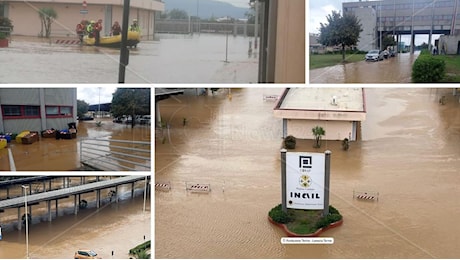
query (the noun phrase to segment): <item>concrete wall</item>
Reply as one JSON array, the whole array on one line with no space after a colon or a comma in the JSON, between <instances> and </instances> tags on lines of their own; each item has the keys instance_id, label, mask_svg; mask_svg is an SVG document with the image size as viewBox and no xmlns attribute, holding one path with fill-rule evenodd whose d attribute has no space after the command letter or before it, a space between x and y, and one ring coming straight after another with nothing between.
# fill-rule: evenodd
<instances>
[{"instance_id":1,"label":"concrete wall","mask_svg":"<svg viewBox=\"0 0 460 260\"><path fill-rule=\"evenodd\" d=\"M312 133L312 129L316 126L322 127L325 131L326 135L321 138L324 140L342 140L345 138L349 138L352 140L356 139L353 133L356 132L353 128L354 124L350 121L329 121L311 120L307 120L287 119L287 135L292 135L297 138L304 139L315 139Z\"/></svg>"},{"instance_id":2,"label":"concrete wall","mask_svg":"<svg viewBox=\"0 0 460 260\"><path fill-rule=\"evenodd\" d=\"M286 1L278 1L278 9L276 45L276 56L275 79L275 83L305 83L305 36L305 0L292 0Z\"/></svg>"},{"instance_id":3,"label":"concrete wall","mask_svg":"<svg viewBox=\"0 0 460 260\"><path fill-rule=\"evenodd\" d=\"M376 12L373 8L366 7L364 8L360 8L353 11L354 14L359 20L363 30L360 34L359 43L358 41L357 48L363 51L368 51L373 49L377 49L376 26L377 17Z\"/></svg>"},{"instance_id":4,"label":"concrete wall","mask_svg":"<svg viewBox=\"0 0 460 260\"><path fill-rule=\"evenodd\" d=\"M448 54L452 55L459 54L460 50L459 49L460 35L451 36L447 35L442 35L441 37L440 35L438 46L439 54Z\"/></svg>"}]
</instances>

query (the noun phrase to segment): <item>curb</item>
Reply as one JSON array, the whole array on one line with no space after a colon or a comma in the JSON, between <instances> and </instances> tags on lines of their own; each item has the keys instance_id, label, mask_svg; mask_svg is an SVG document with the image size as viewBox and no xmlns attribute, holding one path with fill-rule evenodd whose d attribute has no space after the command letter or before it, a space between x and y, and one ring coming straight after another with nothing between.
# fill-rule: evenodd
<instances>
[{"instance_id":1,"label":"curb","mask_svg":"<svg viewBox=\"0 0 460 260\"><path fill-rule=\"evenodd\" d=\"M289 237L316 237L320 235L322 233L328 230L339 226L343 224L343 217L342 215L342 219L336 222L332 223L328 226L327 227L318 229L316 232L308 234L298 234L293 232L289 230L285 224L278 223L274 221L273 220L270 216L268 216L268 220L273 224L283 229L288 236Z\"/></svg>"}]
</instances>

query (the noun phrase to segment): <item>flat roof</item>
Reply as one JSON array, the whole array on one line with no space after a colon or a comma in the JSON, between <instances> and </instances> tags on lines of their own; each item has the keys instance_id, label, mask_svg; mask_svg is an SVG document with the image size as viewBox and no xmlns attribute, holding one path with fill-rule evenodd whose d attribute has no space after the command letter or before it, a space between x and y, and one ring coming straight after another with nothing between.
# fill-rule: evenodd
<instances>
[{"instance_id":1,"label":"flat roof","mask_svg":"<svg viewBox=\"0 0 460 260\"><path fill-rule=\"evenodd\" d=\"M364 92L362 88L330 88L326 87L320 88L307 88L289 88L285 90L274 109L274 116L278 118L289 119L320 120L353 121L364 121L366 116Z\"/></svg>"},{"instance_id":2,"label":"flat roof","mask_svg":"<svg viewBox=\"0 0 460 260\"><path fill-rule=\"evenodd\" d=\"M330 111L357 111L361 112L365 111L364 107L363 88L326 88L293 88L289 89L284 97L281 101L279 109L313 110Z\"/></svg>"}]
</instances>

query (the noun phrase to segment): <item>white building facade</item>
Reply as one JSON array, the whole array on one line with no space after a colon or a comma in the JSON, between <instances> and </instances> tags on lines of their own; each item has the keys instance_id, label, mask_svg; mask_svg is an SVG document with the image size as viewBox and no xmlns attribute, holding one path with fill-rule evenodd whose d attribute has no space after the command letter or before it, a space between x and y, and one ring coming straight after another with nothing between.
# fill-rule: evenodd
<instances>
[{"instance_id":1,"label":"white building facade","mask_svg":"<svg viewBox=\"0 0 460 260\"><path fill-rule=\"evenodd\" d=\"M357 140L359 127L359 122L364 121L366 116L364 91L360 88L291 88L284 91L274 109L274 116L283 119L283 138L289 135L302 139L314 139L312 132L312 128L319 126L325 130L324 140L342 140L347 137L351 142Z\"/></svg>"},{"instance_id":2,"label":"white building facade","mask_svg":"<svg viewBox=\"0 0 460 260\"><path fill-rule=\"evenodd\" d=\"M42 31L41 22L38 12L41 8L53 8L57 14L57 19L51 24L51 36L58 36L65 37L76 36L75 29L77 24L82 20L103 20L103 28L102 35L109 35L112 24L117 21L122 25L123 1L117 0L88 0L84 1L80 0L56 0L54 1L44 0L22 1L16 0L10 0L6 1L0 1L0 16L7 17L12 20L14 28L12 35L37 36ZM131 25L132 19L137 19L140 27L143 39L152 39L154 32L154 21L159 12L164 11L164 3L158 0L130 0L130 6L129 17Z\"/></svg>"}]
</instances>

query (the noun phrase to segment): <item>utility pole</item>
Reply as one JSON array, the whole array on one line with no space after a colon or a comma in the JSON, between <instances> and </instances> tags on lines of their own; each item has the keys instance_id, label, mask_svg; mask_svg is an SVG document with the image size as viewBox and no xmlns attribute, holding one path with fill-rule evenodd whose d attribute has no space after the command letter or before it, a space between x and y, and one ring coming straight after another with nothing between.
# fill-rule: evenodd
<instances>
[{"instance_id":1,"label":"utility pole","mask_svg":"<svg viewBox=\"0 0 460 260\"><path fill-rule=\"evenodd\" d=\"M125 83L125 74L126 66L128 65L129 61L129 51L127 47L127 38L129 22L129 18L130 0L124 0L123 12L122 31L122 39L120 51L119 73L119 79L118 83Z\"/></svg>"}]
</instances>

